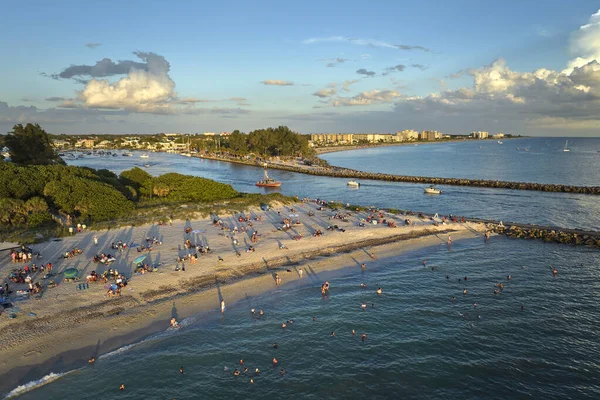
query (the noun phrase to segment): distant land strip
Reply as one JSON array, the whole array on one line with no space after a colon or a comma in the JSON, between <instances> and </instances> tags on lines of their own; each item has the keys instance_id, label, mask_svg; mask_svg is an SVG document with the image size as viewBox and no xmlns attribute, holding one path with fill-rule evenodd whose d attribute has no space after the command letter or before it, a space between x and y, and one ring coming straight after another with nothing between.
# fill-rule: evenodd
<instances>
[{"instance_id":1,"label":"distant land strip","mask_svg":"<svg viewBox=\"0 0 600 400\"><path fill-rule=\"evenodd\" d=\"M443 185L477 187L483 187L499 189L528 190L532 191L555 192L596 195L600 195L600 186L580 186L557 184L552 184L490 180L455 178L409 176L389 174L367 172L335 166L325 167L303 166L297 166L268 162L268 168L319 176L324 176L353 179L361 179L436 185ZM248 165L262 167L262 164L254 161L245 161L228 158L203 155L202 158Z\"/></svg>"}]
</instances>

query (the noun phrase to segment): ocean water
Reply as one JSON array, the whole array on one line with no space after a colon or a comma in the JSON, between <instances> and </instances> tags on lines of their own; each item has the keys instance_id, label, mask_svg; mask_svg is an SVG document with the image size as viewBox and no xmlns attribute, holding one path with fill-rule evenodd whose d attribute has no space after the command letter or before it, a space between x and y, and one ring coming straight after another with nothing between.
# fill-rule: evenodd
<instances>
[{"instance_id":1,"label":"ocean water","mask_svg":"<svg viewBox=\"0 0 600 400\"><path fill-rule=\"evenodd\" d=\"M404 146L371 148L352 151L330 153L322 156L329 164L373 172L378 172L404 175L446 177L563 184L583 186L600 186L600 138L568 138L570 152L563 151L567 138L523 138L519 139L504 140L502 145L492 140L456 142L437 144L421 144L417 146Z\"/></svg>"},{"instance_id":2,"label":"ocean water","mask_svg":"<svg viewBox=\"0 0 600 400\"><path fill-rule=\"evenodd\" d=\"M456 399L558 398L599 399L600 336L598 332L600 280L600 251L585 248L495 237L487 244L478 238L423 249L392 258L368 262L364 273L357 264L340 270L304 278L302 284L290 284L228 306L224 316L217 310L185 319L180 330L162 332L146 340L99 358L94 366L47 378L53 381L35 389L18 389L12 393L22 399L243 399L247 398L358 399ZM322 298L319 285L327 279L332 286L328 298ZM251 316L250 308L263 309L266 315L259 319ZM248 367L250 372L233 377L233 369ZM506 286L500 294L493 294L494 285L501 282ZM274 368L270 362L275 356L281 364ZM550 266L558 267L558 276L551 274ZM284 331L280 323L292 319ZM375 294L376 287L382 287L383 295ZM119 392L119 384L124 383L127 390ZM361 309L361 302L369 304L366 310ZM182 365L186 374L178 373Z\"/></svg>"},{"instance_id":3,"label":"ocean water","mask_svg":"<svg viewBox=\"0 0 600 400\"><path fill-rule=\"evenodd\" d=\"M358 189L346 187L346 179L313 176L274 170L269 174L283 182L280 189L257 188L254 183L262 178L262 168L160 153L150 153L150 159L140 159L137 152L135 157L88 157L68 163L95 168L108 168L117 173L137 165L155 175L173 172L201 176L231 184L237 190L250 193L278 191L287 195L335 200L347 203L425 212L495 219L505 222L518 222L572 228L600 230L600 202L598 196L453 186L439 186L445 193L439 196L423 194L423 189L428 185L364 180ZM479 149L478 142L442 143L416 146L398 146L327 154L322 156L332 163L352 168L412 175L451 176L486 178L492 173L495 179L541 182L560 182L563 175L566 183L581 185L600 185L600 152L600 139L572 139L573 147L570 153L562 152L563 139L538 138L504 141L503 145L486 141L481 142L483 149ZM497 166L482 165L479 159L469 156L473 152L487 152L484 159L493 159ZM517 151L515 146L530 146L531 152ZM514 157L522 158L521 165L515 161ZM571 160L560 165L559 159ZM556 168L563 171L562 175L555 173ZM532 152L538 148L548 152ZM453 154L463 154L461 159ZM407 159L412 161L405 165Z\"/></svg>"}]
</instances>

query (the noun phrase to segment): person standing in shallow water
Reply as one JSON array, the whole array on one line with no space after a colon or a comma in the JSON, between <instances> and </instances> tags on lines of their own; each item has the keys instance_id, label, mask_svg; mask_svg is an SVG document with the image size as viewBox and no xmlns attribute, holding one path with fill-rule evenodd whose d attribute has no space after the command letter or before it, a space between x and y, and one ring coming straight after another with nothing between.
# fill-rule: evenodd
<instances>
[{"instance_id":1,"label":"person standing in shallow water","mask_svg":"<svg viewBox=\"0 0 600 400\"><path fill-rule=\"evenodd\" d=\"M224 300L221 300L221 310L222 314L224 314L225 308L225 304Z\"/></svg>"}]
</instances>

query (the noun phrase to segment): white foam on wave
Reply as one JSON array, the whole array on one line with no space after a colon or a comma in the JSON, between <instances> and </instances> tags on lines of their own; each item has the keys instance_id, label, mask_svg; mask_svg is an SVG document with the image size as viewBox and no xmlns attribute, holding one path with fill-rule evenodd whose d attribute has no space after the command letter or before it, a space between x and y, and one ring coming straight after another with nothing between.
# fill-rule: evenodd
<instances>
[{"instance_id":1,"label":"white foam on wave","mask_svg":"<svg viewBox=\"0 0 600 400\"><path fill-rule=\"evenodd\" d=\"M25 393L50 383L64 376L73 371L62 373L51 373L45 376L38 380L32 381L25 384L19 386L14 389L4 397L5 400L19 396Z\"/></svg>"}]
</instances>

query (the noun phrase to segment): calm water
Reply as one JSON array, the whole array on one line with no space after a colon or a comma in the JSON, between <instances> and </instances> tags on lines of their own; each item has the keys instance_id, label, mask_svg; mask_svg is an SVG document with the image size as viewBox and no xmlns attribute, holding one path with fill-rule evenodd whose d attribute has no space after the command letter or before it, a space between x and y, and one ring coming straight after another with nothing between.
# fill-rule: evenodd
<instances>
[{"instance_id":1,"label":"calm water","mask_svg":"<svg viewBox=\"0 0 600 400\"><path fill-rule=\"evenodd\" d=\"M565 184L585 186L600 186L600 138L569 138L570 152L563 152L566 138L523 138L525 139L504 140L502 146L495 141L471 141L413 146L384 147L326 154L321 157L334 165L367 171L416 176L448 177Z\"/></svg>"},{"instance_id":2,"label":"calm water","mask_svg":"<svg viewBox=\"0 0 600 400\"><path fill-rule=\"evenodd\" d=\"M161 333L137 345L98 359L94 367L84 367L40 388L23 394L21 399L173 399L212 398L219 399L278 398L387 399L562 398L599 399L600 345L597 322L600 318L600 252L584 248L512 240L497 236L489 245L478 239L455 242L451 248L443 245L368 264L364 275L358 266L304 280L303 285L284 286L279 290L229 306L224 317L216 311L186 319L181 330ZM248 373L235 378L232 373L242 358L251 371L260 367L260 376ZM328 278L332 287L328 300L320 297L320 283ZM252 307L265 309L264 319L252 318L249 311ZM493 295L494 283L505 283L502 294ZM290 318L295 321L283 332L279 325ZM556 278L550 272L550 261L560 270ZM280 361L280 367L273 369L270 361L274 356ZM360 305L363 301L375 305L362 312ZM425 257L435 270L421 266ZM126 392L119 393L119 383L126 383ZM374 293L378 285L384 289L381 297ZM362 333L369 335L364 343L359 339ZM185 366L185 375L179 375L179 366ZM367 289L360 289L360 282L367 282ZM286 372L283 377L278 373L281 366Z\"/></svg>"},{"instance_id":3,"label":"calm water","mask_svg":"<svg viewBox=\"0 0 600 400\"><path fill-rule=\"evenodd\" d=\"M447 186L439 186L445 193L440 196L424 195L423 190L426 185L377 181L361 181L360 189L348 188L345 179L320 177L274 170L269 174L283 181L280 191L287 195L308 196L357 204L444 214L453 214L510 221L575 228L600 230L600 201L597 196L512 190ZM208 178L231 184L239 191L250 192L265 192L272 189L262 189L255 186L255 182L262 178L263 171L259 168L195 158L188 158L172 154L150 153L150 159L140 159L137 153L135 157L89 157L69 162L74 165L83 165L95 168L108 168L118 173L137 165L143 168L146 162L151 166L145 169L150 173L156 175L174 171ZM409 156L437 159L437 154L448 148L452 149L462 146L472 147L472 142L428 145L389 147L355 152L361 156L350 157L354 152L332 153L324 157L348 157L347 163L354 158L354 164L345 166L362 169L364 165L374 165L379 151L389 154L395 151L414 155ZM420 163L421 169L416 170L415 175L437 175L428 169L433 163ZM488 146L494 145L500 148L511 148L516 153L514 145L522 140L513 140L501 145L485 142ZM583 168L574 167L569 172L576 179ZM569 156L575 160L580 155L574 146ZM515 180L535 180L524 173L523 177ZM591 139L592 142L600 144L600 139ZM507 160L505 168L510 168L511 162ZM534 142L541 139L522 139ZM600 171L600 164L594 172ZM583 184L574 180L573 184ZM329 160L334 164L338 160Z\"/></svg>"}]
</instances>

